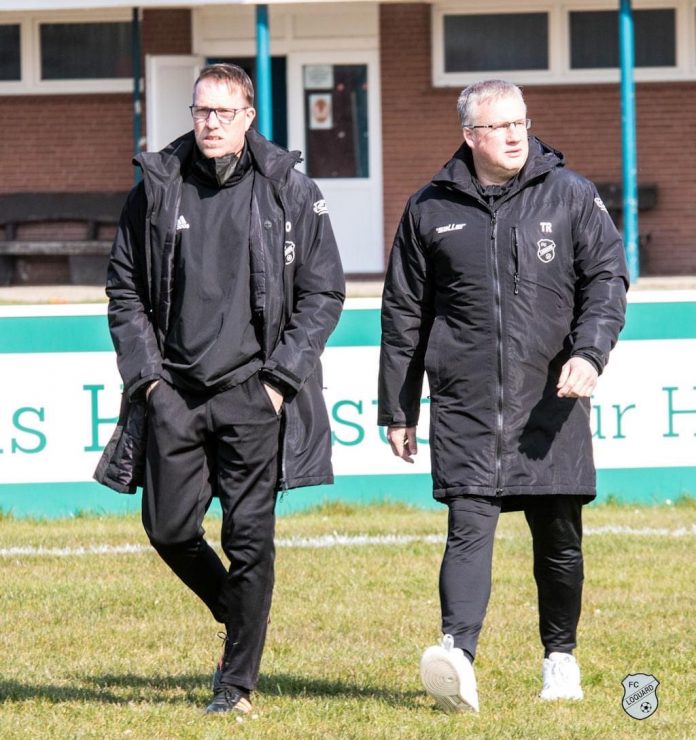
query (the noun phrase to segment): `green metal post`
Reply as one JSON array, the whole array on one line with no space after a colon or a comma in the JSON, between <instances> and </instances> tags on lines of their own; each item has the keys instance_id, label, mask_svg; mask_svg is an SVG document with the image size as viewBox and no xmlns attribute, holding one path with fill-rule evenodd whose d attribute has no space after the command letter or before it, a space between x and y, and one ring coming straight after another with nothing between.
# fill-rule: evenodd
<instances>
[{"instance_id":1,"label":"green metal post","mask_svg":"<svg viewBox=\"0 0 696 740\"><path fill-rule=\"evenodd\" d=\"M269 22L267 5L256 5L256 28L257 42L256 65L256 94L257 124L259 132L268 139L273 140L272 91L271 68Z\"/></svg>"},{"instance_id":2,"label":"green metal post","mask_svg":"<svg viewBox=\"0 0 696 740\"><path fill-rule=\"evenodd\" d=\"M623 159L623 214L624 244L631 282L636 281L640 274L639 259L637 163L636 126L634 72L634 30L631 0L620 0L619 23L619 39L621 74L622 145Z\"/></svg>"}]
</instances>

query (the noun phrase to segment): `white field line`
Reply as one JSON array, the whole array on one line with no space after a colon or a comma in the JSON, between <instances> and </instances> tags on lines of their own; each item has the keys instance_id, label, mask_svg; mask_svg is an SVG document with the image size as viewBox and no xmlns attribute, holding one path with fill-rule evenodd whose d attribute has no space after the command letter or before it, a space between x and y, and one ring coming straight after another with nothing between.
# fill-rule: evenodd
<instances>
[{"instance_id":1,"label":"white field line","mask_svg":"<svg viewBox=\"0 0 696 740\"><path fill-rule=\"evenodd\" d=\"M276 545L280 547L313 549L339 547L354 547L378 545L406 545L414 543L444 544L445 538L444 534L419 535L343 535L333 533L317 537L304 537L281 538L276 540ZM105 545L57 548L29 546L0 548L0 557L44 556L53 557L77 557L91 555L136 554L153 552L149 545L139 544ZM646 537L687 537L696 536L696 523L689 526L675 529L661 528L634 528L626 526L608 525L597 527L585 527L584 536L595 536L612 535ZM497 534L496 539L513 539L514 536ZM215 547L219 548L219 543L212 543Z\"/></svg>"}]
</instances>

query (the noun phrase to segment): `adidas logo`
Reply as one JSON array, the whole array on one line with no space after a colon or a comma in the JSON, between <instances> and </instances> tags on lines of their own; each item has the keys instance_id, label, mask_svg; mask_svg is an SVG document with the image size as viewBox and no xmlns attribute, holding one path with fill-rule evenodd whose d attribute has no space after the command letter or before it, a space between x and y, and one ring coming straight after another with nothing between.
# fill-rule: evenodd
<instances>
[{"instance_id":1,"label":"adidas logo","mask_svg":"<svg viewBox=\"0 0 696 740\"><path fill-rule=\"evenodd\" d=\"M188 223L183 215L180 215L177 221L176 225L176 229L177 231L187 229L191 228L190 227L189 223Z\"/></svg>"}]
</instances>

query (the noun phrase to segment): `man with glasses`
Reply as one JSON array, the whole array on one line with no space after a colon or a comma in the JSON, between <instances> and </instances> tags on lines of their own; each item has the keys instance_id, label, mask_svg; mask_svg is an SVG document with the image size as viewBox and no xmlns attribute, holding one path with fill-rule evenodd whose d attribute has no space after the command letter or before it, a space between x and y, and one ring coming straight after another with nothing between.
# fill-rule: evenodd
<instances>
[{"instance_id":1,"label":"man with glasses","mask_svg":"<svg viewBox=\"0 0 696 740\"><path fill-rule=\"evenodd\" d=\"M531 532L542 644L542 699L582 699L580 673L574 655L583 581L581 508L596 496L589 414L590 398L624 322L628 280L621 239L592 183L564 167L563 155L527 133L530 123L520 88L500 80L478 82L462 91L457 104L465 142L432 181L409 199L393 244L383 295L378 424L385 425L393 454L413 463L424 372L428 377L430 393L430 447L434 497L449 507L447 541L439 578L443 640L423 652L420 668L424 687L445 711L479 710L478 692L472 665L490 594L493 536L500 512L523 510Z\"/></svg>"},{"instance_id":2,"label":"man with glasses","mask_svg":"<svg viewBox=\"0 0 696 740\"><path fill-rule=\"evenodd\" d=\"M124 402L117 430L100 463L95 477L111 487L131 492L143 483L142 516L146 532L157 553L226 628L224 652L213 677L213 695L207 713L249 712L266 634L274 580L274 512L277 490L332 482L329 421L322 394L320 355L339 318L344 296L344 277L326 206L315 183L294 169L301 157L274 145L251 128L255 114L251 79L236 65L218 64L203 69L193 88L193 129L160 152L135 157L143 176L126 201L112 251L107 278L110 328L124 385ZM230 563L228 569L204 538L203 519L213 497L218 497L222 508L221 546ZM144 474L136 453L145 447ZM146 443L141 440L145 416Z\"/></svg>"}]
</instances>

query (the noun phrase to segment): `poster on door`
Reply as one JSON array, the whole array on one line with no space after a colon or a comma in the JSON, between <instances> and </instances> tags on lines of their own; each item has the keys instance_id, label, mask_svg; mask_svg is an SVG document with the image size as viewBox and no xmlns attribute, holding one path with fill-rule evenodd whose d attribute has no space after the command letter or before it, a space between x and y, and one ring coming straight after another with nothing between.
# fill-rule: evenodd
<instances>
[{"instance_id":1,"label":"poster on door","mask_svg":"<svg viewBox=\"0 0 696 740\"><path fill-rule=\"evenodd\" d=\"M333 102L331 93L314 93L309 95L309 129L316 130L329 129L333 128Z\"/></svg>"}]
</instances>

